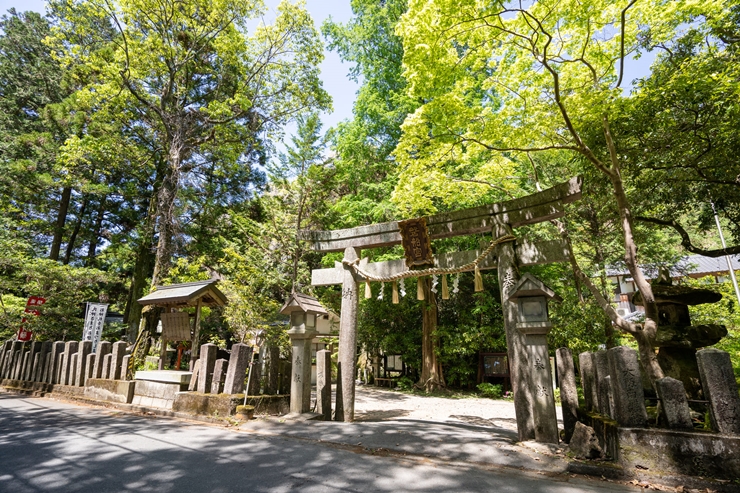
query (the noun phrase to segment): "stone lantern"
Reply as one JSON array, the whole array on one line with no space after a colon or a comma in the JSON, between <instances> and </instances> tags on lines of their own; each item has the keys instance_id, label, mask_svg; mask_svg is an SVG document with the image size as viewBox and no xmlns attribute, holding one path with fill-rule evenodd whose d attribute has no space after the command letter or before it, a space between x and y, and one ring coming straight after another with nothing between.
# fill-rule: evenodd
<instances>
[{"instance_id":1,"label":"stone lantern","mask_svg":"<svg viewBox=\"0 0 740 493\"><path fill-rule=\"evenodd\" d=\"M552 379L547 342L547 336L552 326L548 312L548 302L553 299L560 301L560 297L533 275L525 273L513 289L507 300L517 304L517 329L525 335L528 359L528 381L534 397L535 440L540 442L557 444L559 440Z\"/></svg>"},{"instance_id":2,"label":"stone lantern","mask_svg":"<svg viewBox=\"0 0 740 493\"><path fill-rule=\"evenodd\" d=\"M327 314L326 310L317 299L310 296L293 292L281 310L281 314L290 314L290 328L287 333L291 339L292 351L292 367L290 401L290 413L305 413L310 411L311 379L311 341L317 333L316 328L317 316Z\"/></svg>"}]
</instances>

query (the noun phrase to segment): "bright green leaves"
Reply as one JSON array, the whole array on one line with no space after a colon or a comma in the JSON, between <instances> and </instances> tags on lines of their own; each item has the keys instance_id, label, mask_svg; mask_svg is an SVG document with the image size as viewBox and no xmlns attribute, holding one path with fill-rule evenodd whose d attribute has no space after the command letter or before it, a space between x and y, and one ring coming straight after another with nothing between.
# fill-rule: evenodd
<instances>
[{"instance_id":1,"label":"bright green leaves","mask_svg":"<svg viewBox=\"0 0 740 493\"><path fill-rule=\"evenodd\" d=\"M601 124L603 116L613 110L614 101L622 95L617 83L623 84L622 65L649 40L651 45L671 39L679 25L701 15L711 14L723 7L690 0L649 2L573 1L539 1L520 9L516 4L475 1L413 1L396 29L404 44L404 73L409 85L409 95L425 103L403 124L404 135L395 153L402 170L394 199L402 209L422 213L434 211L435 204L457 202L460 196L485 193L485 187L460 189L445 182L443 178L476 180L484 178L471 169L491 163L483 175L499 184L515 173L510 161L491 158L496 153L504 153L507 160L526 161L521 152L548 149L565 149L587 154L579 134ZM465 174L450 170L452 163L465 169ZM606 158L606 153L597 150L597 155Z\"/></svg>"}]
</instances>

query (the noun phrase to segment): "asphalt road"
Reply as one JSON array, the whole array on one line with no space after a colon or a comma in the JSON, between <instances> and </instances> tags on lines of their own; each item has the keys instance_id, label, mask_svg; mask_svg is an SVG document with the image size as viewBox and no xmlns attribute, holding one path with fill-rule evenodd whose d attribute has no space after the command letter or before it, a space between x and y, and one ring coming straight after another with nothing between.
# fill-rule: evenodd
<instances>
[{"instance_id":1,"label":"asphalt road","mask_svg":"<svg viewBox=\"0 0 740 493\"><path fill-rule=\"evenodd\" d=\"M214 492L498 492L555 493L639 491L638 488L577 477L520 472L507 468L484 468L444 460L379 456L312 440L245 432L214 425L205 425L171 419L128 414L113 410L81 406L44 399L23 397L0 393L0 492L16 493L37 492Z\"/></svg>"}]
</instances>

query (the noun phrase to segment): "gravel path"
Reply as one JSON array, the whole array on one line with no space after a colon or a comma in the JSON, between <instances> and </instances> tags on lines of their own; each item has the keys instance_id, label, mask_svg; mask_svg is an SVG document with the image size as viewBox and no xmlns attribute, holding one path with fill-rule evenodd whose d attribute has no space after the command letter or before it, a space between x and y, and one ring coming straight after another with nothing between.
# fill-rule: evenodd
<instances>
[{"instance_id":1,"label":"gravel path","mask_svg":"<svg viewBox=\"0 0 740 493\"><path fill-rule=\"evenodd\" d=\"M516 421L513 401L469 397L463 398L449 398L414 395L371 386L358 385L356 389L355 408L355 420L360 421L378 421L404 419L424 420L438 422L454 421L486 426L491 426L516 431ZM560 406L556 408L559 423L562 428L562 414Z\"/></svg>"}]
</instances>

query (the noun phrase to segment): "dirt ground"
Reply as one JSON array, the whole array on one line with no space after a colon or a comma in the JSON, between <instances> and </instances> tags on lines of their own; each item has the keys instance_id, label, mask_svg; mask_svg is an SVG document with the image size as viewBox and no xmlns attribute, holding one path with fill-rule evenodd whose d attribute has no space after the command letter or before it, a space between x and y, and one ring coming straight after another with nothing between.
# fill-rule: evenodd
<instances>
[{"instance_id":1,"label":"dirt ground","mask_svg":"<svg viewBox=\"0 0 740 493\"><path fill-rule=\"evenodd\" d=\"M378 421L407 419L443 422L453 421L485 426L493 426L516 431L516 421L513 401L471 397L457 398L431 397L420 395L414 395L368 385L358 385L356 389L355 410L355 420L360 421ZM560 406L556 408L559 423L562 428L562 415Z\"/></svg>"}]
</instances>

